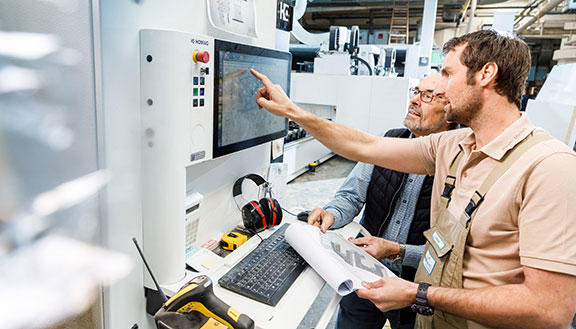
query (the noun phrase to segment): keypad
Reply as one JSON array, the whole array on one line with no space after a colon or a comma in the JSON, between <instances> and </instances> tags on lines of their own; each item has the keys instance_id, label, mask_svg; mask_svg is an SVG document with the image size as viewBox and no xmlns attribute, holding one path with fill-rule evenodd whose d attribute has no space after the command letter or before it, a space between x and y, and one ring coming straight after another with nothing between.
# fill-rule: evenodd
<instances>
[{"instance_id":1,"label":"keypad","mask_svg":"<svg viewBox=\"0 0 576 329\"><path fill-rule=\"evenodd\" d=\"M193 76L192 81L192 106L195 107L204 107L206 103L205 99L206 93L206 89L207 88L201 87L206 85L206 78L203 76Z\"/></svg>"}]
</instances>

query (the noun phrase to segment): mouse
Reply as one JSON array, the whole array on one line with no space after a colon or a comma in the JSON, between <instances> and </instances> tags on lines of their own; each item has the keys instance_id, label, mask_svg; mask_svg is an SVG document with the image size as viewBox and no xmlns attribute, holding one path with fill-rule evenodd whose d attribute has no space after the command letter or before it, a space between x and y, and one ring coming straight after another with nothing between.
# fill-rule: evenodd
<instances>
[{"instance_id":1,"label":"mouse","mask_svg":"<svg viewBox=\"0 0 576 329\"><path fill-rule=\"evenodd\" d=\"M303 211L297 214L297 219L301 221L307 222L308 216L310 212L311 211Z\"/></svg>"}]
</instances>

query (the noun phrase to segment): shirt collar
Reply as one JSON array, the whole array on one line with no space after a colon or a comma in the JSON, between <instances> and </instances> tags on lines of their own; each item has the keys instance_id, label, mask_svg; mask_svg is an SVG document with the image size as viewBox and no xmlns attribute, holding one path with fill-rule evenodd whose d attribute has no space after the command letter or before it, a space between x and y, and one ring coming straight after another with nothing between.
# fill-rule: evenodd
<instances>
[{"instance_id":1,"label":"shirt collar","mask_svg":"<svg viewBox=\"0 0 576 329\"><path fill-rule=\"evenodd\" d=\"M480 151L496 160L500 160L503 156L517 144L526 138L535 128L535 127L528 119L526 115L522 114L520 118L489 143L481 148ZM476 142L473 132L458 144L464 150L468 150L468 155Z\"/></svg>"}]
</instances>

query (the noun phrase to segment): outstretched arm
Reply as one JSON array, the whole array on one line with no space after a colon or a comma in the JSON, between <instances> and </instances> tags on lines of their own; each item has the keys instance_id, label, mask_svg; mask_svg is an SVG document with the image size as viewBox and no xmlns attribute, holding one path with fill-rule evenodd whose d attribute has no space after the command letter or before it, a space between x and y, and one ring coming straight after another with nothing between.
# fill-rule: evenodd
<instances>
[{"instance_id":1,"label":"outstretched arm","mask_svg":"<svg viewBox=\"0 0 576 329\"><path fill-rule=\"evenodd\" d=\"M553 328L564 329L568 327L576 310L576 276L542 270L524 266L525 281L520 284L513 284L476 289L456 289L436 287L429 287L427 295L428 303L435 309L454 314L491 327L502 328ZM357 296L371 300L381 311L402 308L414 303L417 289L417 284L397 278L384 278L373 283L365 283L366 289L357 290Z\"/></svg>"},{"instance_id":2,"label":"outstretched arm","mask_svg":"<svg viewBox=\"0 0 576 329\"><path fill-rule=\"evenodd\" d=\"M279 85L273 83L264 75L252 69L251 73L265 85L257 91L256 102L260 108L264 107L270 112L276 115L288 118L296 122L323 144L335 152L345 157L353 160L375 164L380 166L399 171L412 173L425 174L426 172L416 153L414 144L411 139L404 139L377 137L340 124L335 123L318 117L293 104Z\"/></svg>"}]
</instances>

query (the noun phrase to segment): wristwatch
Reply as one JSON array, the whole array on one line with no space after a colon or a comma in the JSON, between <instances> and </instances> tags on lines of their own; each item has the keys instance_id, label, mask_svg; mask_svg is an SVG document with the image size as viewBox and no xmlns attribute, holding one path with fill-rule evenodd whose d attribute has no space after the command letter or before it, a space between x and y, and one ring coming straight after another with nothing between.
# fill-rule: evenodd
<instances>
[{"instance_id":1,"label":"wristwatch","mask_svg":"<svg viewBox=\"0 0 576 329\"><path fill-rule=\"evenodd\" d=\"M399 243L399 251L397 255L393 258L392 259L392 263L397 264L402 264L406 251L406 246L403 244Z\"/></svg>"},{"instance_id":2,"label":"wristwatch","mask_svg":"<svg viewBox=\"0 0 576 329\"><path fill-rule=\"evenodd\" d=\"M415 312L422 315L429 316L434 314L434 309L428 305L427 298L427 291L431 284L426 282L420 282L418 286L417 294L415 303L411 305L411 309Z\"/></svg>"}]
</instances>

